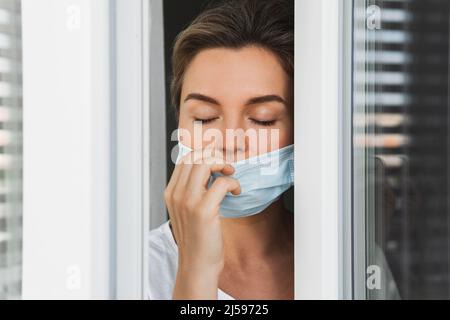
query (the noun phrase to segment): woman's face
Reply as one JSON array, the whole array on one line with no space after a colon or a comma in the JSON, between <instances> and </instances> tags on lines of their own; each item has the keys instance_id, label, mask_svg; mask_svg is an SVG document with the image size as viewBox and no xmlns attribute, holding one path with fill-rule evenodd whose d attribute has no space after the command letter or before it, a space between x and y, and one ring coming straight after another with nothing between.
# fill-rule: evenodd
<instances>
[{"instance_id":1,"label":"woman's face","mask_svg":"<svg viewBox=\"0 0 450 320\"><path fill-rule=\"evenodd\" d=\"M179 125L181 138L182 143L193 149L204 148L212 143L216 148L228 153L244 152L246 158L268 152L293 144L293 84L291 79L284 70L275 55L269 51L256 47L246 47L238 50L222 48L202 50L194 59L186 70L181 95ZM203 135L196 134L194 128L201 124ZM188 137L184 136L183 132L188 132Z\"/></svg>"}]
</instances>

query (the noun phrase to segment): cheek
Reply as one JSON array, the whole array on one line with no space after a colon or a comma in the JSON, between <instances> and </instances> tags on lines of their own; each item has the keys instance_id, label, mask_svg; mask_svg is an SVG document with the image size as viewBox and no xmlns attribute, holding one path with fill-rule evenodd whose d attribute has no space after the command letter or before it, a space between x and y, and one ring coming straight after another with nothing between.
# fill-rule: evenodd
<instances>
[{"instance_id":1,"label":"cheek","mask_svg":"<svg viewBox=\"0 0 450 320\"><path fill-rule=\"evenodd\" d=\"M294 124L291 118L290 117L286 117L281 121L279 126L278 127L280 148L288 146L293 144L294 142Z\"/></svg>"},{"instance_id":2,"label":"cheek","mask_svg":"<svg viewBox=\"0 0 450 320\"><path fill-rule=\"evenodd\" d=\"M290 120L283 131L284 133L283 141L284 141L285 146L289 145L294 144L294 124L293 120Z\"/></svg>"},{"instance_id":3,"label":"cheek","mask_svg":"<svg viewBox=\"0 0 450 320\"><path fill-rule=\"evenodd\" d=\"M294 114L292 109L291 109L288 116L287 115L286 123L284 124L286 135L286 140L289 142L286 144L290 145L294 143L294 134L295 136L294 127Z\"/></svg>"},{"instance_id":4,"label":"cheek","mask_svg":"<svg viewBox=\"0 0 450 320\"><path fill-rule=\"evenodd\" d=\"M278 138L279 147L282 148L290 145L293 144L293 133L291 129L292 128L281 128L279 132L279 140Z\"/></svg>"},{"instance_id":5,"label":"cheek","mask_svg":"<svg viewBox=\"0 0 450 320\"><path fill-rule=\"evenodd\" d=\"M192 140L193 134L194 134L193 130L193 126L191 124L189 120L186 116L182 111L180 111L178 125L178 137L181 143L182 142L186 147L191 147L193 143Z\"/></svg>"},{"instance_id":6,"label":"cheek","mask_svg":"<svg viewBox=\"0 0 450 320\"><path fill-rule=\"evenodd\" d=\"M271 129L262 133L259 131L257 144L254 144L253 147L249 146L251 152L255 153L256 152L259 154L264 153L263 150L269 152L277 150L293 144L293 133L291 125L287 126L281 125L276 128Z\"/></svg>"},{"instance_id":7,"label":"cheek","mask_svg":"<svg viewBox=\"0 0 450 320\"><path fill-rule=\"evenodd\" d=\"M189 121L189 117L183 106L183 105L180 106L179 115L179 119L178 123L179 127L184 128L188 125Z\"/></svg>"},{"instance_id":8,"label":"cheek","mask_svg":"<svg viewBox=\"0 0 450 320\"><path fill-rule=\"evenodd\" d=\"M195 149L195 148L202 147L204 148L212 143L216 138L217 140L215 133L217 133L217 130L213 131L207 131L212 127L204 125L201 127L195 127L194 122L190 116L183 117L180 113L178 128L180 142L181 142L188 147ZM219 136L218 140L219 139L223 136Z\"/></svg>"},{"instance_id":9,"label":"cheek","mask_svg":"<svg viewBox=\"0 0 450 320\"><path fill-rule=\"evenodd\" d=\"M280 134L280 146L281 148L284 147L294 144L294 135L292 130L288 130L290 131L282 131L284 132Z\"/></svg>"}]
</instances>

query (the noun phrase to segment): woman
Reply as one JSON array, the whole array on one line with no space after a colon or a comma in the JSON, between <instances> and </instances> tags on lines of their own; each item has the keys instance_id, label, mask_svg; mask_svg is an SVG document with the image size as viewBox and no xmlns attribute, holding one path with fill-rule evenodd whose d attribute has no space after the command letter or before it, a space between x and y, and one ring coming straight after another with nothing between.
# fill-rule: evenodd
<instances>
[{"instance_id":1,"label":"woman","mask_svg":"<svg viewBox=\"0 0 450 320\"><path fill-rule=\"evenodd\" d=\"M292 185L292 164L293 146L294 13L292 0L235 0L222 2L207 9L185 30L176 39L173 56L172 104L176 107L180 129L187 134L180 145L183 151L165 191L165 199L171 221L150 232L150 286L148 294L149 299L294 299L294 232L293 215L284 208L281 194ZM238 165L243 161L228 161L228 155L238 155L246 159L257 159L267 154L279 156L281 169L277 174L264 176L254 169L259 165ZM247 135L240 145L235 145L236 135L227 135L228 131L235 132L267 132L270 137L264 140L262 135L253 135L258 145L264 144L266 148L253 148ZM198 124L205 130L213 130L222 134L223 140L215 138L211 149L222 151L215 153L203 153L211 144L211 140L194 135ZM255 190L246 189L251 184Z\"/></svg>"}]
</instances>

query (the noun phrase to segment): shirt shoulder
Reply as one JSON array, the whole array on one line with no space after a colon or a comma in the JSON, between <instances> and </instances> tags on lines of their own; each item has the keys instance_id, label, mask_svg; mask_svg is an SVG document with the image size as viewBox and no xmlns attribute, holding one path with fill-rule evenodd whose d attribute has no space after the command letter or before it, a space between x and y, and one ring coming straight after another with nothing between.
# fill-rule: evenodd
<instances>
[{"instance_id":1,"label":"shirt shoulder","mask_svg":"<svg viewBox=\"0 0 450 320\"><path fill-rule=\"evenodd\" d=\"M147 293L147 299L156 300L172 300L173 291L175 283L178 264L178 250L168 221L157 228L151 231L148 236L149 262L149 285ZM218 300L234 300L234 298L218 288Z\"/></svg>"},{"instance_id":2,"label":"shirt shoulder","mask_svg":"<svg viewBox=\"0 0 450 320\"><path fill-rule=\"evenodd\" d=\"M168 221L157 228L149 232L148 239L149 271L149 283L147 295L147 299L158 300L171 300L176 276L178 257L177 249Z\"/></svg>"}]
</instances>

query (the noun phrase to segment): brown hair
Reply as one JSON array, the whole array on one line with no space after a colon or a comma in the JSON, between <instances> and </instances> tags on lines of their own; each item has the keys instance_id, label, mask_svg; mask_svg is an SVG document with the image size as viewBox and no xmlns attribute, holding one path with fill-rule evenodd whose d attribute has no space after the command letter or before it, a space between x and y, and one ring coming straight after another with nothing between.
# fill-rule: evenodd
<instances>
[{"instance_id":1,"label":"brown hair","mask_svg":"<svg viewBox=\"0 0 450 320\"><path fill-rule=\"evenodd\" d=\"M197 54L204 49L223 48L239 49L247 46L254 45L267 49L276 55L287 74L293 79L294 75L294 0L223 0L218 2L214 1L183 31L176 38L173 51L172 62L171 101L176 110L177 116L179 111L182 87L184 75L187 68Z\"/></svg>"}]
</instances>

